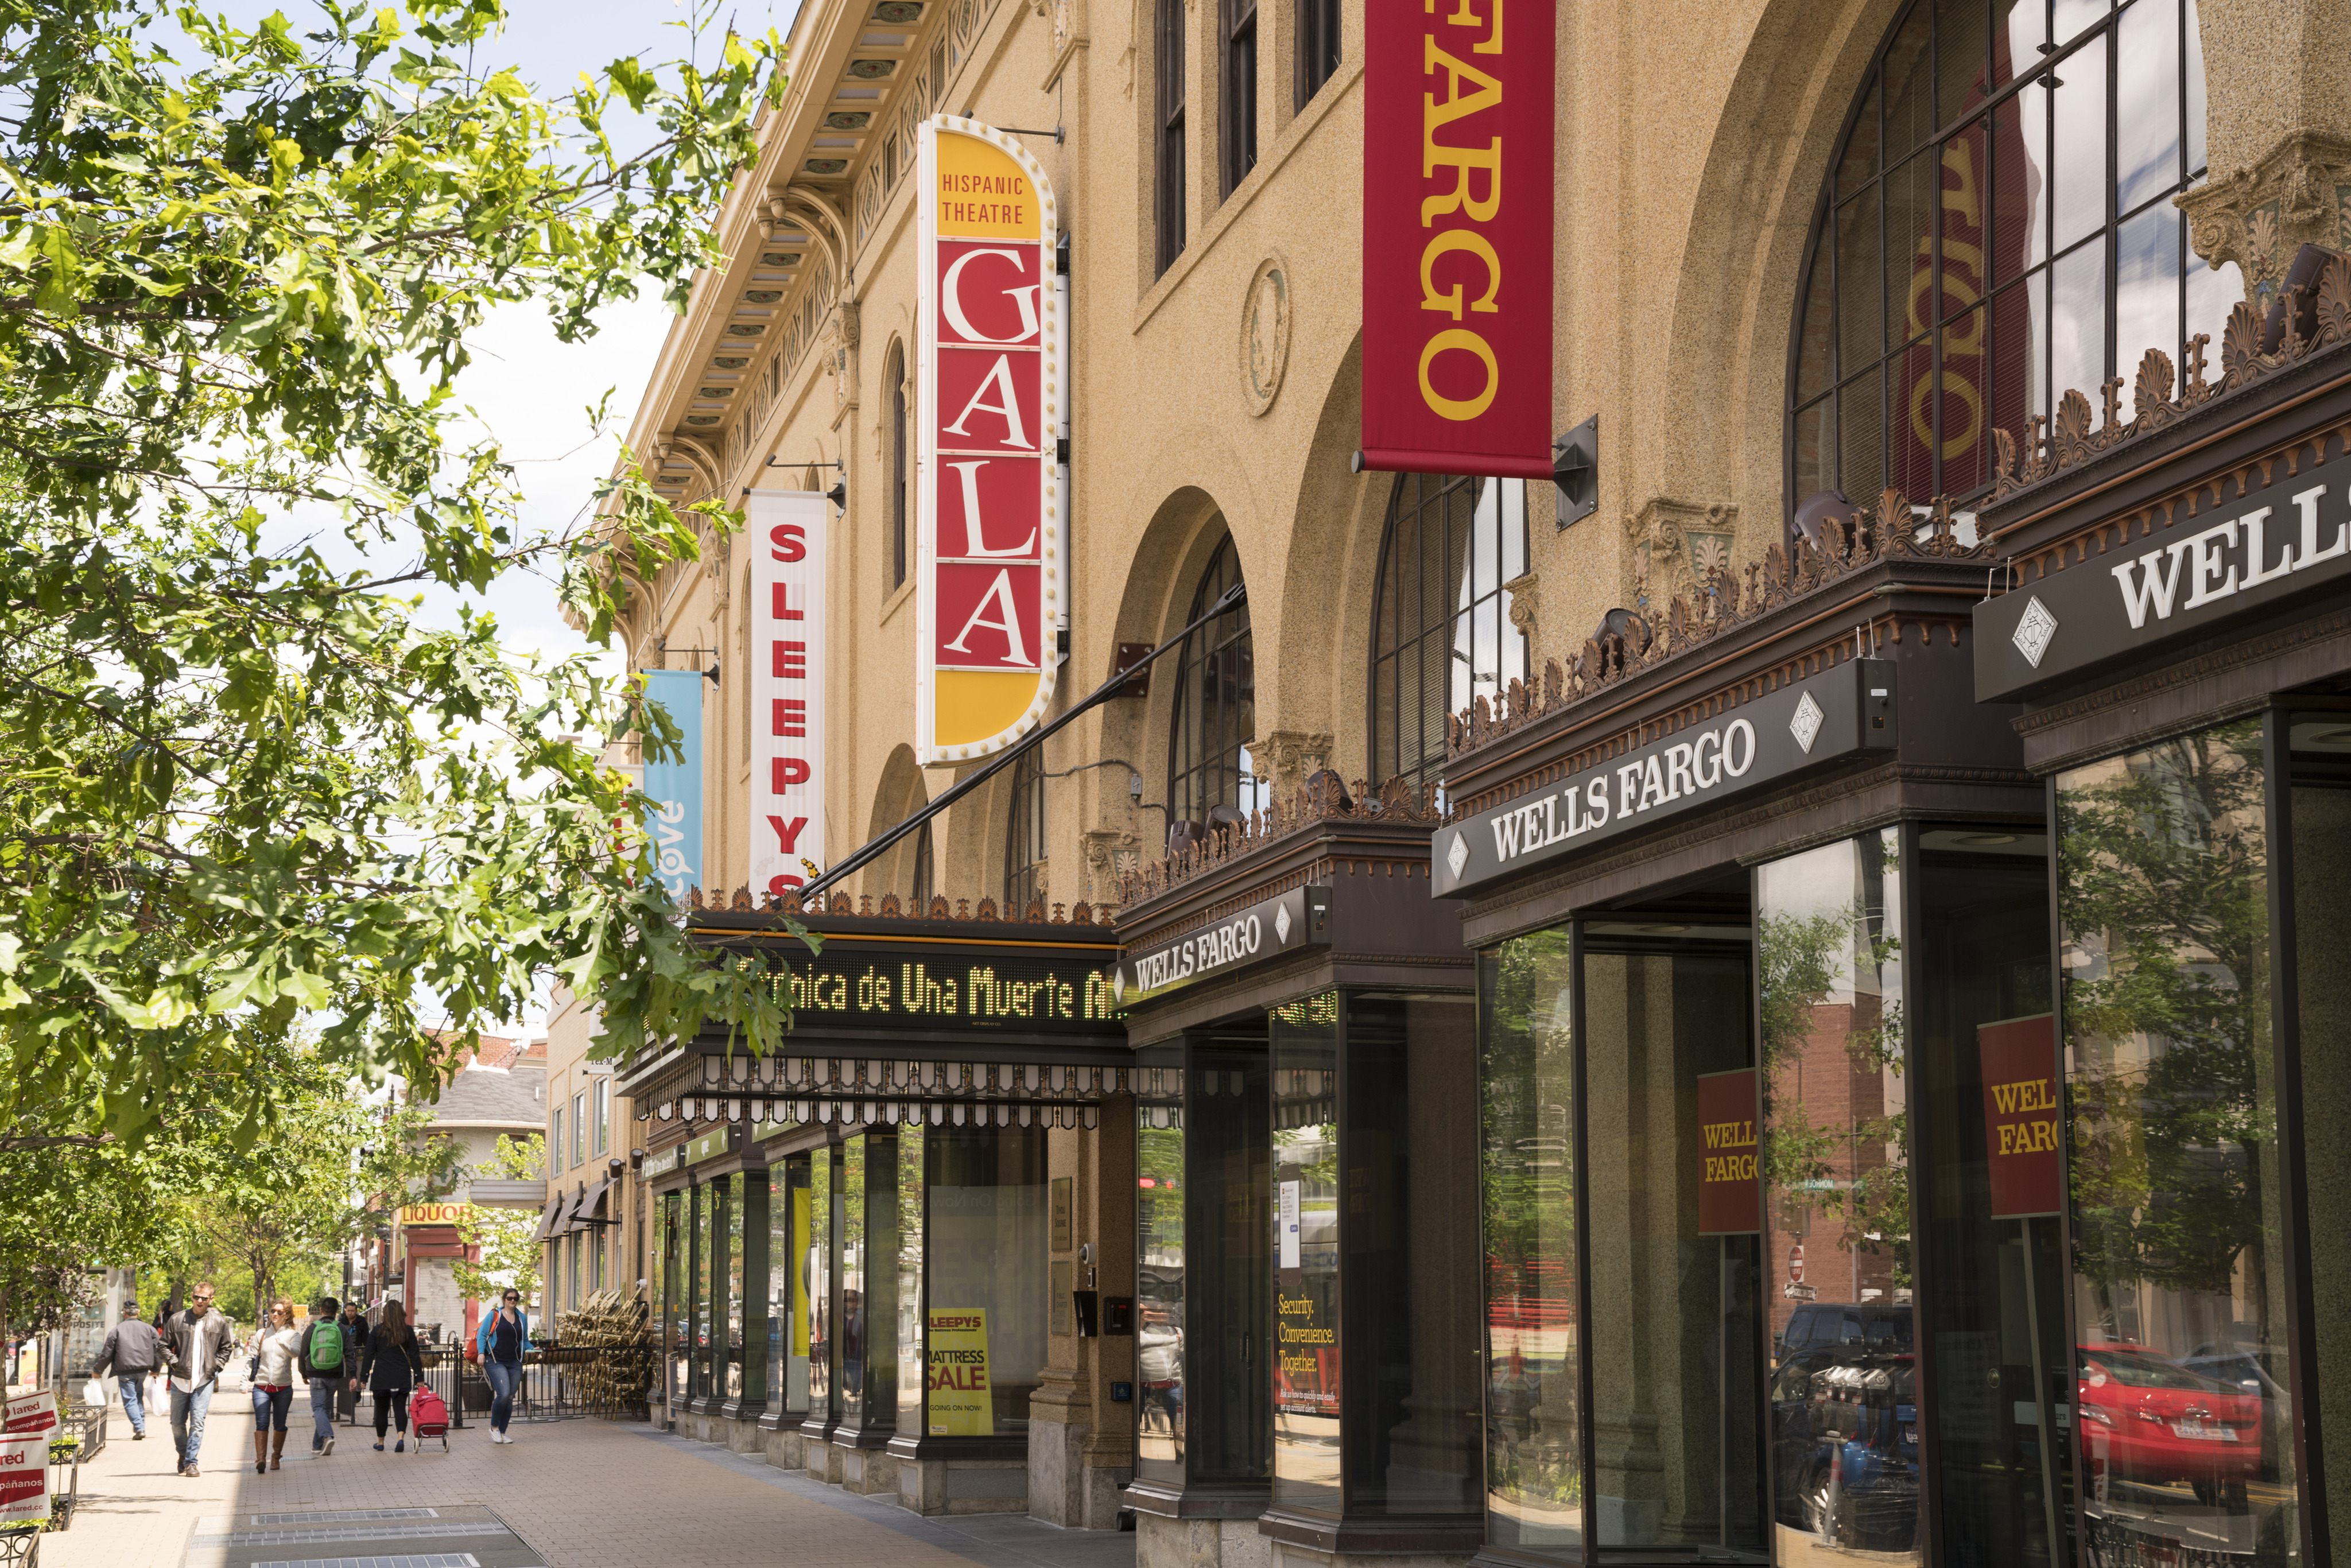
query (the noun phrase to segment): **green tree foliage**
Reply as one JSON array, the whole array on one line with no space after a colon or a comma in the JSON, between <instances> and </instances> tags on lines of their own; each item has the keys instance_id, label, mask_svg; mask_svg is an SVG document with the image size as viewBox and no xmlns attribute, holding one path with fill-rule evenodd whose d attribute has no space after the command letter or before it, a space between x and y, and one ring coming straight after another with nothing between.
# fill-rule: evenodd
<instances>
[{"instance_id":1,"label":"green tree foliage","mask_svg":"<svg viewBox=\"0 0 2351 1568\"><path fill-rule=\"evenodd\" d=\"M2064 1020L2073 1060L2071 1170L2077 1270L2101 1291L2142 1281L2172 1290L2229 1294L2240 1255L2267 1234L2276 1121L2270 1030L2267 883L2261 721L2256 717L2158 745L2059 797L2061 912L2071 948L2084 959L2069 972Z\"/></svg>"},{"instance_id":2,"label":"green tree foliage","mask_svg":"<svg viewBox=\"0 0 2351 1568\"><path fill-rule=\"evenodd\" d=\"M462 1209L455 1228L463 1245L481 1250L478 1261L462 1256L453 1261L453 1275L460 1294L477 1301L496 1301L509 1286L518 1290L526 1302L538 1301L543 1250L534 1239L540 1218L539 1211L490 1208L469 1203ZM540 1138L500 1135L490 1157L467 1168L475 1180L538 1180L546 1175L545 1152Z\"/></svg>"},{"instance_id":3,"label":"green tree foliage","mask_svg":"<svg viewBox=\"0 0 2351 1568\"><path fill-rule=\"evenodd\" d=\"M282 1293L288 1266L336 1251L371 1231L402 1203L429 1201L449 1190L456 1175L454 1145L445 1138L426 1135L435 1112L429 1103L369 1104L351 1092L351 1085L315 1051L304 1051L277 1092L277 1114L267 1135L241 1155L228 1149L214 1184L187 1197L208 1264L224 1275L233 1268L252 1288L252 1301L262 1305Z\"/></svg>"},{"instance_id":4,"label":"green tree foliage","mask_svg":"<svg viewBox=\"0 0 2351 1568\"><path fill-rule=\"evenodd\" d=\"M156 41L161 11L120 0L0 0L0 1149L147 1138L165 1127L174 1085L196 1074L225 1095L234 1136L251 1145L275 1117L271 1052L306 1031L335 1069L430 1083L444 1070L419 1016L466 1034L527 1011L548 972L600 1000L608 1051L722 1019L767 1049L785 1027L781 1004L748 968L704 962L645 869L642 796L565 734L613 734L637 724L632 690L600 683L584 659L538 665L510 654L486 616L435 628L420 614L423 591L480 591L499 573L528 569L559 579L568 612L602 640L631 592L739 518L675 514L631 470L591 527L550 537L520 528L512 470L493 440L460 438L453 384L486 311L529 301L578 339L599 307L647 283L675 303L718 255L705 218L754 147L754 118L781 89L779 41L727 36L704 67L619 61L557 101L496 68L499 0L413 0L404 8L323 0L308 32L275 15L250 30L181 8L172 53ZM659 129L647 152L617 153L605 126L621 104ZM333 528L348 544L340 568L301 531ZM656 754L677 732L657 715L642 721Z\"/></svg>"}]
</instances>

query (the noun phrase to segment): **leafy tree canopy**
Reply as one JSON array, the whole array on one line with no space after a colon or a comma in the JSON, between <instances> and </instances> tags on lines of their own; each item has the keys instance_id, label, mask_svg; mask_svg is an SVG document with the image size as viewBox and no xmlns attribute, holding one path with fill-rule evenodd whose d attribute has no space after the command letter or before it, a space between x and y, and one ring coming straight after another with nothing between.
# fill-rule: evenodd
<instances>
[{"instance_id":1,"label":"leafy tree canopy","mask_svg":"<svg viewBox=\"0 0 2351 1568\"><path fill-rule=\"evenodd\" d=\"M513 473L493 440L460 437L453 386L486 311L528 301L576 340L599 307L647 285L675 305L718 255L706 218L754 148L754 120L781 91L779 40L734 36L704 66L619 61L559 100L538 96L510 70L475 68L498 51L499 0L411 0L402 7L323 0L308 32L275 15L247 31L192 8L163 10L121 0L0 0L0 493L13 525L0 541L0 1149L154 1135L191 1077L215 1086L248 1143L274 1112L270 1054L306 1030L334 1069L434 1082L444 1069L418 1012L463 1035L524 1012L549 971L600 998L611 1051L721 1018L769 1045L784 1020L757 977L701 962L643 863L641 797L568 736L643 728L657 752L676 732L578 660L541 665L510 655L486 616L436 628L419 611L426 589L468 593L518 568L557 577L569 611L602 641L631 591L738 518L673 513L632 471L592 527L549 537L521 528ZM622 105L658 135L642 153L616 152L606 125ZM301 531L332 528L368 567L336 566Z\"/></svg>"}]
</instances>

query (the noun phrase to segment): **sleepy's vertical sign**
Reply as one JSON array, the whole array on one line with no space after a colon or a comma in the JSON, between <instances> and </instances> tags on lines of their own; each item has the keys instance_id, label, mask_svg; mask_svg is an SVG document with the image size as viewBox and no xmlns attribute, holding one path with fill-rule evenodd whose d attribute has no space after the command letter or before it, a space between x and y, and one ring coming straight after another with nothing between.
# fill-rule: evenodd
<instances>
[{"instance_id":1,"label":"sleepy's vertical sign","mask_svg":"<svg viewBox=\"0 0 2351 1568\"><path fill-rule=\"evenodd\" d=\"M747 542L753 556L750 595L751 763L749 799L750 884L755 893L785 897L810 881L809 867L825 865L824 801L825 584L827 501L814 492L753 489L746 499Z\"/></svg>"},{"instance_id":2,"label":"sleepy's vertical sign","mask_svg":"<svg viewBox=\"0 0 2351 1568\"><path fill-rule=\"evenodd\" d=\"M1055 201L1040 166L1014 137L969 119L941 115L922 124L918 143L918 350L916 459L918 614L917 758L923 765L954 765L1003 749L1040 724L1054 693L1059 599L1057 436L1068 399L1056 368L1065 328L1055 286Z\"/></svg>"},{"instance_id":3,"label":"sleepy's vertical sign","mask_svg":"<svg viewBox=\"0 0 2351 1568\"><path fill-rule=\"evenodd\" d=\"M1369 0L1365 19L1363 465L1373 469L1531 478L1551 477L1554 41L1552 6L1519 0Z\"/></svg>"}]
</instances>

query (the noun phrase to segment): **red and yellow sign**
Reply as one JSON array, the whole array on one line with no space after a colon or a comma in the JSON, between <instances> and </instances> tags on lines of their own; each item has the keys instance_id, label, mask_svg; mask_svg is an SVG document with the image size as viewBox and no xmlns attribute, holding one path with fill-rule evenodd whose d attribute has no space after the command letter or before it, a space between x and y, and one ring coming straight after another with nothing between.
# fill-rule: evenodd
<instances>
[{"instance_id":1,"label":"red and yellow sign","mask_svg":"<svg viewBox=\"0 0 2351 1568\"><path fill-rule=\"evenodd\" d=\"M972 120L940 115L923 124L918 147L919 349L916 456L918 614L917 756L923 765L956 764L1002 749L1040 723L1055 687L1060 580L1058 445L1068 397L1058 367L1065 330L1054 272L1055 203L1041 169L1015 138Z\"/></svg>"},{"instance_id":2,"label":"red and yellow sign","mask_svg":"<svg viewBox=\"0 0 2351 1568\"><path fill-rule=\"evenodd\" d=\"M2046 1014L1980 1026L1979 1030L1991 1216L1997 1219L2057 1215L2064 1206L2064 1114L2058 1087L2053 1016Z\"/></svg>"},{"instance_id":3,"label":"red and yellow sign","mask_svg":"<svg viewBox=\"0 0 2351 1568\"><path fill-rule=\"evenodd\" d=\"M1756 1234L1761 1230L1758 1077L1753 1068L1698 1076L1696 1080L1699 1135L1698 1234L1705 1235Z\"/></svg>"},{"instance_id":4,"label":"red and yellow sign","mask_svg":"<svg viewBox=\"0 0 2351 1568\"><path fill-rule=\"evenodd\" d=\"M402 1206L398 1212L398 1222L403 1227L455 1224L466 1215L470 1206L463 1203L434 1203Z\"/></svg>"},{"instance_id":5,"label":"red and yellow sign","mask_svg":"<svg viewBox=\"0 0 2351 1568\"><path fill-rule=\"evenodd\" d=\"M994 1396L990 1376L987 1314L985 1308L932 1309L927 1315L926 1432L932 1436L991 1436L994 1432Z\"/></svg>"},{"instance_id":6,"label":"red and yellow sign","mask_svg":"<svg viewBox=\"0 0 2351 1568\"><path fill-rule=\"evenodd\" d=\"M1544 478L1552 476L1554 34L1550 6L1510 5L1501 0L1431 0L1427 5L1376 3L1366 8L1364 89L1363 463L1371 469Z\"/></svg>"}]
</instances>

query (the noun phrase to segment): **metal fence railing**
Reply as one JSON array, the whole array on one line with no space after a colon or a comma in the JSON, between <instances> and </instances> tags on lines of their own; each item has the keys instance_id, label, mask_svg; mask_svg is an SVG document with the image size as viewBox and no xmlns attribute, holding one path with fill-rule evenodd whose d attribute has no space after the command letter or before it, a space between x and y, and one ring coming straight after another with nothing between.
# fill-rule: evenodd
<instances>
[{"instance_id":1,"label":"metal fence railing","mask_svg":"<svg viewBox=\"0 0 2351 1568\"><path fill-rule=\"evenodd\" d=\"M573 1347L549 1345L527 1351L514 1404L513 1419L538 1423L580 1418L633 1421L647 1420L646 1385L649 1352L640 1347ZM486 1425L494 1394L481 1365L465 1361L458 1346L434 1346L423 1348L424 1382L449 1407L452 1430ZM346 1404L342 1417L345 1426L359 1427L372 1424L371 1401L363 1390L356 1400Z\"/></svg>"}]
</instances>

